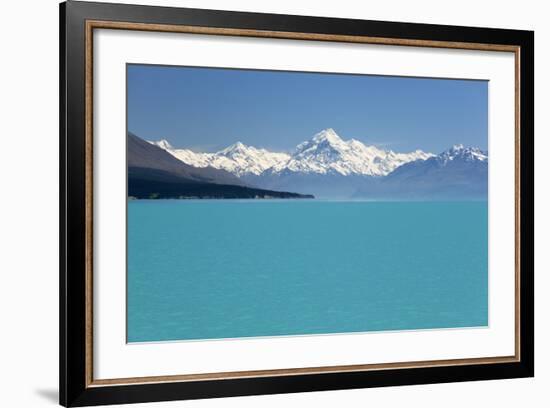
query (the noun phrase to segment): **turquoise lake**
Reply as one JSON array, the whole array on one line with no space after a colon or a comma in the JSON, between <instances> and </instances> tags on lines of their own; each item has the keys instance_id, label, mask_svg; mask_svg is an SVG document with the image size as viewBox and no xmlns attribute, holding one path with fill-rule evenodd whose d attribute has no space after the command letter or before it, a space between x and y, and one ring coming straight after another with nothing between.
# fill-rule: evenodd
<instances>
[{"instance_id":1,"label":"turquoise lake","mask_svg":"<svg viewBox=\"0 0 550 408\"><path fill-rule=\"evenodd\" d=\"M350 202L307 200L137 200L128 202L127 333L130 342L277 336L377 331L488 326L488 235L487 202Z\"/></svg>"}]
</instances>

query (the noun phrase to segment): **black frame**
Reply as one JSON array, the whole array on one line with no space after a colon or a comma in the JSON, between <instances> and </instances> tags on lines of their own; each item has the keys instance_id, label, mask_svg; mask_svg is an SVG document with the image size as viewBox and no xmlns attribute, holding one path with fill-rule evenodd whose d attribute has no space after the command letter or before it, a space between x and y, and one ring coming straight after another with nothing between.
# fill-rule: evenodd
<instances>
[{"instance_id":1,"label":"black frame","mask_svg":"<svg viewBox=\"0 0 550 408\"><path fill-rule=\"evenodd\" d=\"M527 31L327 18L130 5L68 1L60 5L60 324L60 403L65 406L78 406L283 393L482 380L527 377L534 377L534 32ZM520 259L520 346L521 358L520 362L485 364L473 364L347 372L196 381L86 387L85 373L86 330L85 248L85 20L100 20L294 32L378 37L406 39L509 45L520 46L520 130L522 143L519 152L521 166Z\"/></svg>"}]
</instances>

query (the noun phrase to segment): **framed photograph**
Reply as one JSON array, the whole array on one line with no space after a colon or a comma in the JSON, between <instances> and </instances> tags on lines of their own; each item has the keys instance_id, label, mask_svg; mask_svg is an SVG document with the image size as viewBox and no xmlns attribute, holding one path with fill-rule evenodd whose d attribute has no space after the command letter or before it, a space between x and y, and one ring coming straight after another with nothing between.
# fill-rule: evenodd
<instances>
[{"instance_id":1,"label":"framed photograph","mask_svg":"<svg viewBox=\"0 0 550 408\"><path fill-rule=\"evenodd\" d=\"M60 246L60 404L78 406L525 377L534 376L533 183L534 33L525 31L67 1L60 6L61 81L60 136L61 241Z\"/></svg>"}]
</instances>

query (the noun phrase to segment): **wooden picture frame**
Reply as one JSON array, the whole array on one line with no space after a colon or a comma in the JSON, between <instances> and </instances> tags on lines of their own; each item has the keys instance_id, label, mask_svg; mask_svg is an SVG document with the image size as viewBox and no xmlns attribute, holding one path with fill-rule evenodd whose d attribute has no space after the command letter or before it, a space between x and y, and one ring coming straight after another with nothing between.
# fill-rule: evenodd
<instances>
[{"instance_id":1,"label":"wooden picture frame","mask_svg":"<svg viewBox=\"0 0 550 408\"><path fill-rule=\"evenodd\" d=\"M68 1L60 5L60 305L60 403L65 406L79 406L313 391L431 383L529 377L534 375L534 50L534 32L526 31L280 15ZM515 94L516 155L515 160L516 224L515 354L510 356L447 360L398 362L394 363L297 368L240 372L95 380L93 373L93 184L93 32L103 28L124 30L270 38L440 48L514 52L516 65Z\"/></svg>"}]
</instances>

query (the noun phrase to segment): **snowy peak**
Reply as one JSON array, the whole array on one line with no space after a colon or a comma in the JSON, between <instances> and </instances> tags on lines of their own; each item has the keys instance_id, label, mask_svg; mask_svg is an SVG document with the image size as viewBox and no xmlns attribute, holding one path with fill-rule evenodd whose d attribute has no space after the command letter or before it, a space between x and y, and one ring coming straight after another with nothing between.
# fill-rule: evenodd
<instances>
[{"instance_id":1,"label":"snowy peak","mask_svg":"<svg viewBox=\"0 0 550 408\"><path fill-rule=\"evenodd\" d=\"M165 139L161 139L163 140L156 141L152 141L148 142L159 147L165 150L173 149L173 146Z\"/></svg>"},{"instance_id":2,"label":"snowy peak","mask_svg":"<svg viewBox=\"0 0 550 408\"><path fill-rule=\"evenodd\" d=\"M314 152L325 152L325 154L337 154L346 149L346 144L336 133L333 129L326 129L314 135L311 139L300 144L295 148L294 156L310 154Z\"/></svg>"},{"instance_id":3,"label":"snowy peak","mask_svg":"<svg viewBox=\"0 0 550 408\"><path fill-rule=\"evenodd\" d=\"M235 143L224 149L219 152L218 153L218 154L222 154L228 156L230 156L238 154L245 154L249 152L249 147L239 141Z\"/></svg>"},{"instance_id":4,"label":"snowy peak","mask_svg":"<svg viewBox=\"0 0 550 408\"><path fill-rule=\"evenodd\" d=\"M285 153L281 153L271 152L264 149L260 149L238 142L216 153L206 153L194 152L188 149L176 149L172 147L164 148L165 144L160 141L151 143L163 148L177 158L187 164L200 168L209 166L218 169L225 170L239 177L250 174L255 175L260 175L266 170L277 164L288 161L290 156Z\"/></svg>"},{"instance_id":5,"label":"snowy peak","mask_svg":"<svg viewBox=\"0 0 550 408\"><path fill-rule=\"evenodd\" d=\"M469 162L488 162L488 154L480 149L472 147L465 147L461 144L457 144L437 156L437 160L444 165L450 162L457 160Z\"/></svg>"},{"instance_id":6,"label":"snowy peak","mask_svg":"<svg viewBox=\"0 0 550 408\"><path fill-rule=\"evenodd\" d=\"M164 149L185 163L197 167L211 167L225 170L239 177L250 175L258 176L263 175L275 176L284 173L320 174L375 176L384 176L403 164L418 160L425 160L435 155L418 150L410 153L397 153L390 150L383 150L376 147L366 145L356 139L344 140L338 135L334 129L330 128L321 131L306 141L298 145L292 154L274 152L237 142L230 146L215 153L202 153L194 152L188 149L175 149L165 140L150 142Z\"/></svg>"},{"instance_id":7,"label":"snowy peak","mask_svg":"<svg viewBox=\"0 0 550 408\"><path fill-rule=\"evenodd\" d=\"M456 145L436 156L424 161L418 161L404 164L382 179L380 184L370 190L363 188L357 192L356 196L373 198L447 200L486 200L488 184L488 154L477 148L467 147Z\"/></svg>"},{"instance_id":8,"label":"snowy peak","mask_svg":"<svg viewBox=\"0 0 550 408\"><path fill-rule=\"evenodd\" d=\"M352 175L383 176L387 174L397 167L407 162L426 159L434 155L420 151L409 153L397 153L380 149L374 146L368 146L357 140L353 139L345 141L332 129L326 129L316 134L309 140L298 145L294 153L288 163L274 167L271 171L276 173L286 171L306 173Z\"/></svg>"},{"instance_id":9,"label":"snowy peak","mask_svg":"<svg viewBox=\"0 0 550 408\"><path fill-rule=\"evenodd\" d=\"M270 152L264 149L260 149L238 142L210 156L210 166L217 168L224 169L240 177L247 174L260 175L266 170L280 163L284 163L289 159L289 155L285 153L278 153Z\"/></svg>"},{"instance_id":10,"label":"snowy peak","mask_svg":"<svg viewBox=\"0 0 550 408\"><path fill-rule=\"evenodd\" d=\"M311 141L317 143L324 143L336 145L340 144L345 142L339 137L339 136L332 128L328 128L328 129L323 130L312 137Z\"/></svg>"}]
</instances>

